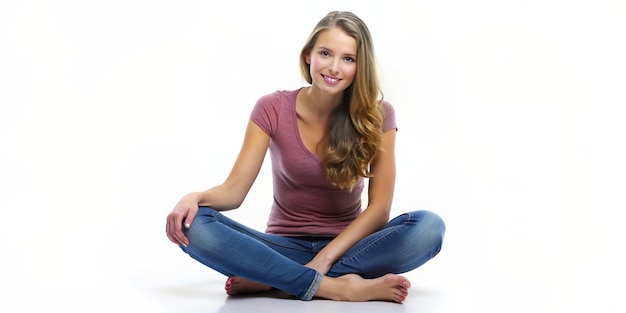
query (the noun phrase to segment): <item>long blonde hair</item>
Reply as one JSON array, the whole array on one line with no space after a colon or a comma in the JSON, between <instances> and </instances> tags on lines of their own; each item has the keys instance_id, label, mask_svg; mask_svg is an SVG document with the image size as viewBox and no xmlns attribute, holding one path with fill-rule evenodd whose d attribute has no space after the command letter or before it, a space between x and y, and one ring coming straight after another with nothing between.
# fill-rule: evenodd
<instances>
[{"instance_id":1,"label":"long blonde hair","mask_svg":"<svg viewBox=\"0 0 626 313\"><path fill-rule=\"evenodd\" d=\"M383 115L382 105L383 95L380 89L377 75L373 43L369 30L364 22L353 13L344 11L332 11L320 20L310 35L301 52L300 59L301 74L310 85L312 81L310 66L306 61L306 56L313 48L320 33L330 28L337 27L356 40L357 46L356 76L353 82L344 92L342 104L334 111L330 118L328 131L325 140L325 155L322 159L327 177L332 184L344 189L351 190L361 177L371 177L370 164L381 146L383 135L382 131Z\"/></svg>"}]
</instances>

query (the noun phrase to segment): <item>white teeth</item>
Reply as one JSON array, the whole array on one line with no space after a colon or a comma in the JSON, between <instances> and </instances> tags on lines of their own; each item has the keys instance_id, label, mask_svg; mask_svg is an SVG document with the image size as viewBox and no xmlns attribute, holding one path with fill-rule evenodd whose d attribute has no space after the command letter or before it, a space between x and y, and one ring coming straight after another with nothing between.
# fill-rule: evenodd
<instances>
[{"instance_id":1,"label":"white teeth","mask_svg":"<svg viewBox=\"0 0 626 313\"><path fill-rule=\"evenodd\" d=\"M324 78L328 83L335 84L339 82L339 79L335 78L327 77L329 76L324 76Z\"/></svg>"}]
</instances>

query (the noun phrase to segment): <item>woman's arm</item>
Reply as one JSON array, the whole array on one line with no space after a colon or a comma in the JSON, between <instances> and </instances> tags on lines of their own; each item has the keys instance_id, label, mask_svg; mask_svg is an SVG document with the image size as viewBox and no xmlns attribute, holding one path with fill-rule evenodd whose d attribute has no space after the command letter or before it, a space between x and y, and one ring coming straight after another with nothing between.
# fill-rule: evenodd
<instances>
[{"instance_id":1,"label":"woman's arm","mask_svg":"<svg viewBox=\"0 0 626 313\"><path fill-rule=\"evenodd\" d=\"M359 241L365 237L382 228L389 220L395 184L396 171L395 158L395 149L396 129L385 132L382 148L377 154L371 164L371 170L372 176L369 180L368 197L368 203L366 209L351 223L312 260L307 266L326 274L330 268L342 255Z\"/></svg>"},{"instance_id":2,"label":"woman's arm","mask_svg":"<svg viewBox=\"0 0 626 313\"><path fill-rule=\"evenodd\" d=\"M270 137L256 124L250 120L248 124L243 144L233 167L227 179L220 185L216 186L201 193L197 203L202 206L207 206L221 211L234 209L239 207L248 193L260 170L269 145Z\"/></svg>"},{"instance_id":3,"label":"woman's arm","mask_svg":"<svg viewBox=\"0 0 626 313\"><path fill-rule=\"evenodd\" d=\"M248 124L242 147L229 175L225 181L221 184L201 192L195 192L185 195L178 203L167 218L166 229L168 237L173 243L187 245L188 240L182 231L183 221L186 227L190 226L197 212L199 206L208 206L217 210L228 210L238 208L244 200L259 172L268 148L270 137L260 127L250 120Z\"/></svg>"}]
</instances>

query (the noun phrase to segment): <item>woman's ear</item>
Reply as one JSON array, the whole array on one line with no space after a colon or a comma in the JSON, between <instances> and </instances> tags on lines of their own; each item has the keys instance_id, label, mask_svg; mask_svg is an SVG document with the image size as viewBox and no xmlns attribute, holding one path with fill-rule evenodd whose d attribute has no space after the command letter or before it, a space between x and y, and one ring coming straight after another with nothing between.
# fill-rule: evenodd
<instances>
[{"instance_id":1,"label":"woman's ear","mask_svg":"<svg viewBox=\"0 0 626 313\"><path fill-rule=\"evenodd\" d=\"M305 58L305 62L310 65L311 63L311 50L309 49L307 50L306 50L304 54Z\"/></svg>"}]
</instances>

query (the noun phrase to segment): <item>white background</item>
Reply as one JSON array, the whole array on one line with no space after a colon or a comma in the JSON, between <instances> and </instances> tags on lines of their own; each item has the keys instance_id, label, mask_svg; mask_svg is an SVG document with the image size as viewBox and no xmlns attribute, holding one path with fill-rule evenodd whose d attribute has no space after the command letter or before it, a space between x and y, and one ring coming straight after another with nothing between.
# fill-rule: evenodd
<instances>
[{"instance_id":1,"label":"white background","mask_svg":"<svg viewBox=\"0 0 626 313\"><path fill-rule=\"evenodd\" d=\"M624 116L626 77L626 10L622 1L246 1L124 1L5 1L0 4L0 193L2 257L0 271L3 305L24 310L122 299L136 300L142 296L135 282L145 274L162 277L163 282L196 265L164 237L165 217L183 194L217 185L226 177L238 152L249 113L257 98L275 90L296 88L304 84L299 74L298 54L311 29L324 14L334 9L354 11L367 23L373 35L385 98L395 106L399 128L397 144L398 178L393 214L419 209L431 209L443 215L448 228L442 254L422 268L427 282L451 282L472 305L454 311L500 311L501 306L534 308L534 312L574 311L613 312L623 292L624 271L622 210L626 208ZM265 166L242 208L228 214L255 228L263 229L272 197L269 170ZM135 305L142 310L153 303L147 299Z\"/></svg>"}]
</instances>

